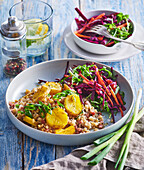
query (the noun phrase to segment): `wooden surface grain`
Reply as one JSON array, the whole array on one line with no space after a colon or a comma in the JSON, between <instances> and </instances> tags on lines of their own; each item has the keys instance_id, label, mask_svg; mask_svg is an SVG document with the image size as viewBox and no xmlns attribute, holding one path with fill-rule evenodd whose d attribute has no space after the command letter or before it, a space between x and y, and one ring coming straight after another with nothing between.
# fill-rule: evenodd
<instances>
[{"instance_id":1,"label":"wooden surface grain","mask_svg":"<svg viewBox=\"0 0 144 170\"><path fill-rule=\"evenodd\" d=\"M21 169L30 169L35 166L43 164L64 156L72 151L73 149L79 146L68 147L58 146L46 144L35 140L25 135L18 130L11 122L7 116L6 112L5 101L5 96L6 90L9 84L12 79L6 77L3 73L1 61L0 60L0 169L10 169L14 170ZM51 45L46 55L46 60L50 60L60 58L80 58L76 56L70 51L68 49L64 43L63 38L63 33L64 29L68 26L77 15L74 9L75 7L79 7L83 12L85 12L96 9L110 9L123 12L128 13L135 22L140 23L144 28L144 19L143 21L144 13L144 1L126 0L115 0L117 1L109 0L73 0L69 1L65 0L58 1L60 0L43 0L50 4L54 10L52 21L53 31ZM135 96L138 88L142 87L144 91L144 60L143 56L143 52L128 59L118 62L111 63L109 62L104 64L106 64L113 67L121 73L128 79L132 86ZM15 3L21 0L0 0L0 24L7 19L8 15L9 8ZM39 57L35 58L28 58L28 67L43 61L43 59ZM141 106L144 104L144 96L142 99ZM0 59L1 60L1 54Z\"/></svg>"}]
</instances>

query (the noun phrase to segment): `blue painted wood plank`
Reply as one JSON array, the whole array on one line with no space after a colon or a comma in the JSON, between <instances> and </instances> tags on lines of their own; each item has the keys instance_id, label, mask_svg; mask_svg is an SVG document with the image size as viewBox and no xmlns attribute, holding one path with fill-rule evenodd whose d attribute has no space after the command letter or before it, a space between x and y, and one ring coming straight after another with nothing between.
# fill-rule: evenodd
<instances>
[{"instance_id":1,"label":"blue painted wood plank","mask_svg":"<svg viewBox=\"0 0 144 170\"><path fill-rule=\"evenodd\" d=\"M1 130L0 137L0 169L11 169L13 170L17 168L17 169L21 169L22 167L22 143L22 133L17 130L13 124L12 124L7 116L6 112L5 101L5 96L6 90L10 82L10 78L4 75L2 66L1 53L0 55L0 132ZM5 21L8 17L8 12L10 8L14 3L18 2L18 0L14 0L8 1L9 0L5 0L1 2L0 13L1 18L0 20L0 24Z\"/></svg>"},{"instance_id":2,"label":"blue painted wood plank","mask_svg":"<svg viewBox=\"0 0 144 170\"><path fill-rule=\"evenodd\" d=\"M35 140L25 135L24 136L24 143L25 141L24 146L24 168L26 169L30 169L35 166L41 165L49 162L55 159L55 147L52 145L46 144Z\"/></svg>"}]
</instances>

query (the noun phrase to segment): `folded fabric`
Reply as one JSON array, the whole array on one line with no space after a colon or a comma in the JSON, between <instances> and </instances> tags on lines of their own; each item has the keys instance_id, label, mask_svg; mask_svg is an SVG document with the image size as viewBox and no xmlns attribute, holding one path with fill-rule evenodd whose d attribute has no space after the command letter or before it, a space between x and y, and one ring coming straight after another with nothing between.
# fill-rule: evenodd
<instances>
[{"instance_id":1,"label":"folded fabric","mask_svg":"<svg viewBox=\"0 0 144 170\"><path fill-rule=\"evenodd\" d=\"M116 162L122 146L125 136L124 136L119 140L117 141L110 151L102 161L98 164L94 166L89 166L88 163L91 160L88 160L84 161L79 158L86 153L91 150L95 147L93 144L83 147L76 149L73 151L68 155L64 157L53 161L47 164L42 165L37 167L32 168L32 170L39 170L37 169L44 170L110 170L114 169L114 162ZM138 169L144 169L144 116L143 116L136 125L131 137L129 152L125 165L127 168L125 169L130 169L127 167Z\"/></svg>"}]
</instances>

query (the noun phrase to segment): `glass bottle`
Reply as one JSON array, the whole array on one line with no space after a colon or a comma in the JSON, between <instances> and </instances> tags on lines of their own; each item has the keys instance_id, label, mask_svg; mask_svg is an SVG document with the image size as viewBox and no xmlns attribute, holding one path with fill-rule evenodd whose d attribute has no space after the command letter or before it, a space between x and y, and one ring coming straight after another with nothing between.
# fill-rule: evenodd
<instances>
[{"instance_id":1,"label":"glass bottle","mask_svg":"<svg viewBox=\"0 0 144 170\"><path fill-rule=\"evenodd\" d=\"M12 16L8 18L8 20L1 24L1 34L2 38L1 45L2 61L4 73L7 75L11 76L15 76L25 69L26 67L26 27L23 21L19 21L15 16Z\"/></svg>"}]
</instances>

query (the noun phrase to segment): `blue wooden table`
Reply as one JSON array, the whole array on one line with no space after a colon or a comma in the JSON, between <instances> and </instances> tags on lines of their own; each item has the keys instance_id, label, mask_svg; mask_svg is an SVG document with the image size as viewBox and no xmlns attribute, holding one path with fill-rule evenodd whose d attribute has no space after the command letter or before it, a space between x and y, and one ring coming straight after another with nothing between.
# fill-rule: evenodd
<instances>
[{"instance_id":1,"label":"blue wooden table","mask_svg":"<svg viewBox=\"0 0 144 170\"><path fill-rule=\"evenodd\" d=\"M1 54L0 57L0 169L13 169L29 169L35 166L47 163L58 158L62 157L67 154L71 152L75 148L79 146L67 147L51 145L40 142L33 139L27 136L18 130L11 122L7 116L6 112L5 101L5 94L8 86L12 79L5 76L3 72L1 61ZM77 57L70 51L68 49L64 43L63 38L63 31L71 22L77 15L74 9L75 7L79 7L84 12L95 9L110 9L123 12L124 13L128 13L135 22L140 23L144 28L144 1L126 0L70 0L72 1L64 0L43 0L50 4L54 10L53 21L53 35L51 45L48 51L48 60L60 58L73 58ZM138 88L142 87L144 92L144 59L143 52L128 59L118 62L110 63L104 63L113 67L125 76L126 76L131 84L136 98L136 93ZM0 24L7 19L9 9L14 3L19 2L19 0L0 0ZM30 59L28 62L28 67L39 62L39 61ZM144 102L144 96L142 99L141 106Z\"/></svg>"}]
</instances>

